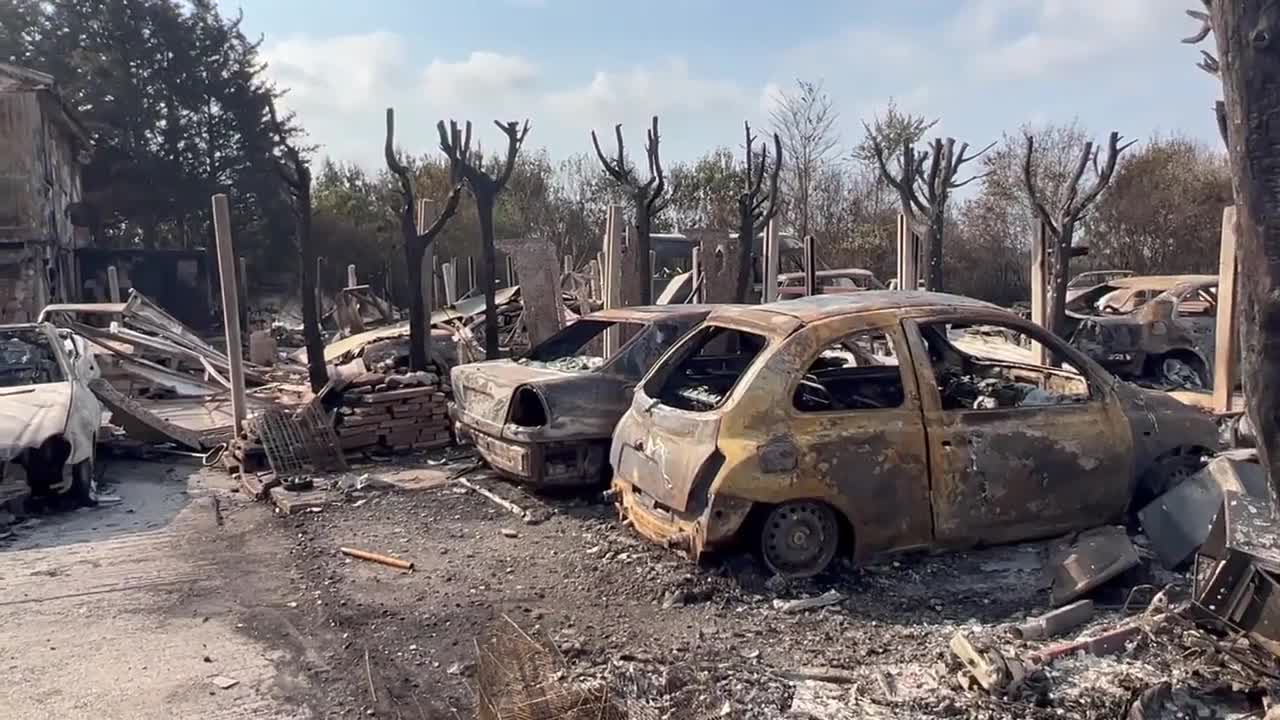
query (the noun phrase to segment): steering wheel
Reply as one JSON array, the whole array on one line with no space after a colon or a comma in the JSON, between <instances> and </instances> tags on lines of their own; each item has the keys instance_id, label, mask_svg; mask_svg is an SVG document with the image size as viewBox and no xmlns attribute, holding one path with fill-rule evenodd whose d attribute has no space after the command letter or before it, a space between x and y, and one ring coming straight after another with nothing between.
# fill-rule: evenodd
<instances>
[{"instance_id":1,"label":"steering wheel","mask_svg":"<svg viewBox=\"0 0 1280 720\"><path fill-rule=\"evenodd\" d=\"M799 384L798 390L807 402L810 402L820 409L831 409L833 405L833 399L828 390L812 375L805 375Z\"/></svg>"}]
</instances>

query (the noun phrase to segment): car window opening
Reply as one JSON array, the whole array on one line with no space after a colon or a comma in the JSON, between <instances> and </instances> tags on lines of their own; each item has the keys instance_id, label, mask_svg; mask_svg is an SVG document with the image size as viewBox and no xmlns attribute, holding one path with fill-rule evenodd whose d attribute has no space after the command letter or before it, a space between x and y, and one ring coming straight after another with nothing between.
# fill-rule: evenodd
<instances>
[{"instance_id":1,"label":"car window opening","mask_svg":"<svg viewBox=\"0 0 1280 720\"><path fill-rule=\"evenodd\" d=\"M1051 366L1038 365L1035 361L1030 338L1017 330L989 324L935 323L920 327L928 349L944 410L986 410L1073 404L1089 401L1090 395L1088 385L1084 377L1064 363L1066 358L1055 357L1052 347L1044 348Z\"/></svg>"},{"instance_id":2,"label":"car window opening","mask_svg":"<svg viewBox=\"0 0 1280 720\"><path fill-rule=\"evenodd\" d=\"M815 412L895 408L903 405L905 394L899 364L890 338L881 330L870 330L857 333L834 343L822 351L806 371L797 387L793 397L793 405L802 412Z\"/></svg>"},{"instance_id":3,"label":"car window opening","mask_svg":"<svg viewBox=\"0 0 1280 720\"><path fill-rule=\"evenodd\" d=\"M583 319L572 324L531 350L526 357L517 361L521 365L567 372L587 372L603 366L607 360L603 354L603 338L605 331L612 327L617 327L622 337L631 337L641 333L645 326L639 323L614 322Z\"/></svg>"},{"instance_id":4,"label":"car window opening","mask_svg":"<svg viewBox=\"0 0 1280 720\"><path fill-rule=\"evenodd\" d=\"M0 334L0 387L17 387L26 385L63 382L65 378L55 350L41 332L33 330Z\"/></svg>"},{"instance_id":5,"label":"car window opening","mask_svg":"<svg viewBox=\"0 0 1280 720\"><path fill-rule=\"evenodd\" d=\"M657 396L662 403L681 410L702 411L714 409L721 404L767 343L762 336L722 327L708 327L699 331L693 344L664 382Z\"/></svg>"}]
</instances>

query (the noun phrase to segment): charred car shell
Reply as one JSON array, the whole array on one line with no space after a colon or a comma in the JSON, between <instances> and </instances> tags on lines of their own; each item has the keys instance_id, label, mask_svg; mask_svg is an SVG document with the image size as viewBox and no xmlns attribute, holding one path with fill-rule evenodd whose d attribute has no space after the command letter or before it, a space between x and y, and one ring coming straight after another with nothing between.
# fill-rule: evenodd
<instances>
[{"instance_id":1,"label":"charred car shell","mask_svg":"<svg viewBox=\"0 0 1280 720\"><path fill-rule=\"evenodd\" d=\"M455 398L449 410L459 436L471 439L486 462L497 472L512 479L542 486L578 486L601 482L606 476L608 444L615 424L629 404L632 388L671 344L710 313L712 307L687 304L620 308L593 313L569 326L534 349L523 359L490 361L458 366L450 372ZM634 333L610 358L583 352L583 347L600 343L604 332L629 332Z\"/></svg>"},{"instance_id":2,"label":"charred car shell","mask_svg":"<svg viewBox=\"0 0 1280 720\"><path fill-rule=\"evenodd\" d=\"M1207 387L1212 377L1216 328L1217 276L1187 275L1162 277L1132 277L1097 286L1074 298L1068 305L1069 320L1074 327L1069 334L1071 343L1112 372L1124 378L1154 383L1171 388L1201 389Z\"/></svg>"},{"instance_id":3,"label":"charred car shell","mask_svg":"<svg viewBox=\"0 0 1280 720\"><path fill-rule=\"evenodd\" d=\"M26 484L35 497L71 494L80 502L93 503L93 465L96 435L101 424L102 406L86 385L97 373L97 366L82 339L65 332L59 333L50 324L0 325L0 460L3 464L3 482L8 485Z\"/></svg>"},{"instance_id":4,"label":"charred car shell","mask_svg":"<svg viewBox=\"0 0 1280 720\"><path fill-rule=\"evenodd\" d=\"M670 350L641 384L615 433L610 455L620 512L647 538L693 555L753 532L767 563L779 574L808 575L821 571L842 547L860 560L877 553L920 547L967 547L1049 536L1088 527L1123 514L1140 486L1197 458L1218 443L1213 419L1169 398L1123 383L1056 337L1000 308L967 298L924 292L868 292L841 296L819 296L712 315ZM951 329L963 325L992 326L1027 335L1065 359L1064 369L1005 360L974 359ZM722 348L745 347L745 361L705 349L717 333L734 337ZM821 365L832 348L864 336L871 341L843 351L851 363ZM954 387L980 387L992 381L1001 387L976 401ZM981 335L963 342L989 342Z\"/></svg>"}]
</instances>

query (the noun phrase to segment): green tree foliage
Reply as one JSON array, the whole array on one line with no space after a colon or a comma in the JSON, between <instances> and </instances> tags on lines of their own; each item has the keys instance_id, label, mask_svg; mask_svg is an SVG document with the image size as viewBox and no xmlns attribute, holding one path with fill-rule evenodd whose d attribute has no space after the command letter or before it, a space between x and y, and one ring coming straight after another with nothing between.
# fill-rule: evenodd
<instances>
[{"instance_id":1,"label":"green tree foliage","mask_svg":"<svg viewBox=\"0 0 1280 720\"><path fill-rule=\"evenodd\" d=\"M268 124L268 104L280 94L264 79L257 45L242 33L239 18L224 18L213 0L0 0L0 60L20 63L53 75L84 119L96 146L92 162L84 174L86 197L98 212L103 227L100 242L143 247L196 247L211 243L210 195L219 191L231 194L238 249L253 262L291 252L292 221L287 200L270 159L278 143ZM286 120L285 140L294 140L301 131Z\"/></svg>"}]
</instances>

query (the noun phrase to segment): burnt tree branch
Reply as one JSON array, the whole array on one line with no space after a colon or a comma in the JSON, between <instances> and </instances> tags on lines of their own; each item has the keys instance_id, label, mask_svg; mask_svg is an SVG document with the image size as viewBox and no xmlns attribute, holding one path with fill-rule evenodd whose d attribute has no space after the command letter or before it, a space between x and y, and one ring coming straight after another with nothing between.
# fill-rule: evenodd
<instances>
[{"instance_id":1,"label":"burnt tree branch","mask_svg":"<svg viewBox=\"0 0 1280 720\"><path fill-rule=\"evenodd\" d=\"M494 213L498 195L504 190L514 171L519 152L530 129L527 119L522 125L517 121L493 122L507 137L507 151L504 159L494 173L485 170L483 156L473 161L470 155L472 127L470 122L465 123L465 131L459 129L457 122L451 120L447 128L443 120L437 124L440 148L450 160L457 179L466 184L475 200L481 233L481 282L485 299L485 343L486 357L491 360L499 357L499 330L495 294L496 268L496 242L494 224Z\"/></svg>"},{"instance_id":2,"label":"burnt tree branch","mask_svg":"<svg viewBox=\"0 0 1280 720\"><path fill-rule=\"evenodd\" d=\"M758 155L753 148L756 138L752 133L749 123L744 123L746 169L743 192L738 197L739 222L738 239L740 245L739 262L735 277L735 297L737 302L748 302L753 283L754 255L755 238L765 231L768 224L780 211L779 179L783 161L782 143L779 133L773 133L773 164L770 168L768 145L762 143ZM776 278L770 278L762 272L762 282L777 282ZM768 190L763 189L766 170L769 178ZM767 266L767 260L762 252L759 260Z\"/></svg>"}]
</instances>

